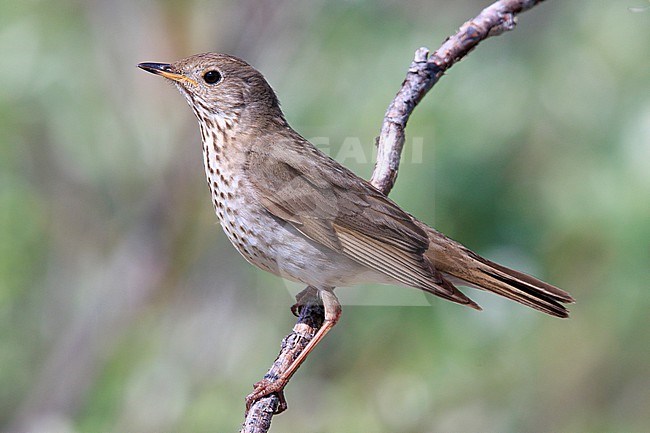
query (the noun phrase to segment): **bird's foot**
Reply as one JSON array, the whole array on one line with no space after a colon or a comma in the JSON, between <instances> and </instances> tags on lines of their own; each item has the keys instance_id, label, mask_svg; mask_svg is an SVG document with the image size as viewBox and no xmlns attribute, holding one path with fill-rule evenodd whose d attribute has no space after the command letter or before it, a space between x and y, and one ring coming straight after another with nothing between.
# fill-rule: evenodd
<instances>
[{"instance_id":1,"label":"bird's foot","mask_svg":"<svg viewBox=\"0 0 650 433\"><path fill-rule=\"evenodd\" d=\"M287 409L287 403L283 391L287 381L279 379L275 381L271 381L265 378L255 384L253 392L246 397L246 416L254 403L262 398L275 393L279 400L279 404L274 414L279 414L283 412Z\"/></svg>"},{"instance_id":2,"label":"bird's foot","mask_svg":"<svg viewBox=\"0 0 650 433\"><path fill-rule=\"evenodd\" d=\"M302 309L304 307L308 304L311 303L319 302L319 293L317 289L311 286L308 286L303 290L296 295L296 303L291 306L291 311L294 316L299 317Z\"/></svg>"}]
</instances>

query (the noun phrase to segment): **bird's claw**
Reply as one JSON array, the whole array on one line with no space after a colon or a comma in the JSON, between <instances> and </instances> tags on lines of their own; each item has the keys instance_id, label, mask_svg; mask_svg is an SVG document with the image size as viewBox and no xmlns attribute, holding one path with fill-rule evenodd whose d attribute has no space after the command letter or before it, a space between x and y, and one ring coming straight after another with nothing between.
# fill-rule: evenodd
<instances>
[{"instance_id":1,"label":"bird's claw","mask_svg":"<svg viewBox=\"0 0 650 433\"><path fill-rule=\"evenodd\" d=\"M319 295L318 290L311 286L309 286L300 292L296 296L296 302L290 308L293 315L299 318L301 313L302 308L306 306L310 303L319 301Z\"/></svg>"},{"instance_id":2,"label":"bird's claw","mask_svg":"<svg viewBox=\"0 0 650 433\"><path fill-rule=\"evenodd\" d=\"M283 390L286 384L281 381L271 381L267 379L263 379L254 385L254 391L246 397L246 416L250 409L255 402L271 394L276 394L279 400L278 406L274 413L279 414L283 412L287 409L287 404Z\"/></svg>"},{"instance_id":3,"label":"bird's claw","mask_svg":"<svg viewBox=\"0 0 650 433\"><path fill-rule=\"evenodd\" d=\"M304 304L299 304L301 303L295 302L290 308L292 314L296 317L300 317L300 314L301 310L304 306Z\"/></svg>"}]
</instances>

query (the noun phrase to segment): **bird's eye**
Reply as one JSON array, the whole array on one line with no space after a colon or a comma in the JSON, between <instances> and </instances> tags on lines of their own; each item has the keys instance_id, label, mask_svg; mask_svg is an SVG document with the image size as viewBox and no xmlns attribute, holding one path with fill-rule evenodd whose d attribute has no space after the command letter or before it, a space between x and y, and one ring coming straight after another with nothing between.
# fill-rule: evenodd
<instances>
[{"instance_id":1,"label":"bird's eye","mask_svg":"<svg viewBox=\"0 0 650 433\"><path fill-rule=\"evenodd\" d=\"M204 80L207 84L214 84L218 83L221 79L222 77L220 73L215 70L211 70L206 72L203 76Z\"/></svg>"}]
</instances>

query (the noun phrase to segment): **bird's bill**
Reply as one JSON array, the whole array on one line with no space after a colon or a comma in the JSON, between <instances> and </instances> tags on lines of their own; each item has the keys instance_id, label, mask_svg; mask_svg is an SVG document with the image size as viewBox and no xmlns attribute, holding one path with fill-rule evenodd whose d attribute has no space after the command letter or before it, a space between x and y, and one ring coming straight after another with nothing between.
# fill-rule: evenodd
<instances>
[{"instance_id":1,"label":"bird's bill","mask_svg":"<svg viewBox=\"0 0 650 433\"><path fill-rule=\"evenodd\" d=\"M188 82L195 86L199 85L193 79L189 78L184 75L177 73L173 72L172 66L170 64L160 63L151 63L147 62L138 64L138 67L144 70L153 74L162 76L173 81L180 82Z\"/></svg>"}]
</instances>

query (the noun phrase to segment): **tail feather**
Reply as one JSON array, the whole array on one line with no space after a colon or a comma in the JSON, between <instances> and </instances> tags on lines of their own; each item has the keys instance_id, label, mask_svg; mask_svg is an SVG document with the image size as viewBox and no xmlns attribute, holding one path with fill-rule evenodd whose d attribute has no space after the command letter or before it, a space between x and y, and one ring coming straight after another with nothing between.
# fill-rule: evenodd
<instances>
[{"instance_id":1,"label":"tail feather","mask_svg":"<svg viewBox=\"0 0 650 433\"><path fill-rule=\"evenodd\" d=\"M486 278L482 279L482 289L490 291L515 301L553 316L565 318L569 316L568 310L562 305L558 299L548 295L537 287L522 283L519 279L508 276L501 273L493 273L488 270L480 270L485 273Z\"/></svg>"},{"instance_id":2,"label":"tail feather","mask_svg":"<svg viewBox=\"0 0 650 433\"><path fill-rule=\"evenodd\" d=\"M481 257L477 255L477 260L484 262L484 264L491 267L504 274L509 275L513 278L526 284L535 287L544 292L544 293L560 302L569 303L573 303L576 301L568 293L550 284L524 273L506 267Z\"/></svg>"},{"instance_id":3,"label":"tail feather","mask_svg":"<svg viewBox=\"0 0 650 433\"><path fill-rule=\"evenodd\" d=\"M569 311L561 304L576 302L567 292L534 277L493 262L478 255L457 242L452 240L432 229L427 227L427 231L431 240L429 248L425 254L436 269L456 282L492 292L553 316L565 318L569 316Z\"/></svg>"}]
</instances>

